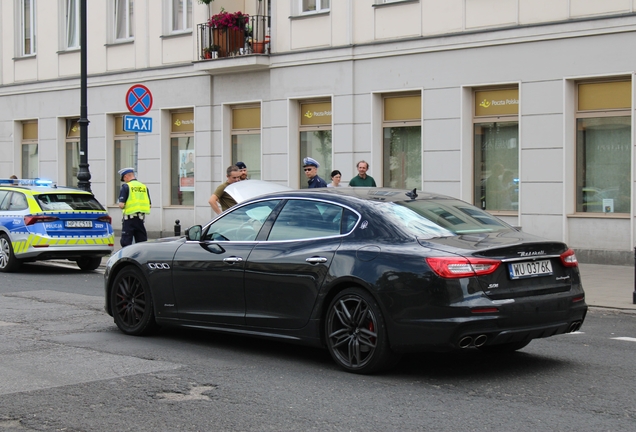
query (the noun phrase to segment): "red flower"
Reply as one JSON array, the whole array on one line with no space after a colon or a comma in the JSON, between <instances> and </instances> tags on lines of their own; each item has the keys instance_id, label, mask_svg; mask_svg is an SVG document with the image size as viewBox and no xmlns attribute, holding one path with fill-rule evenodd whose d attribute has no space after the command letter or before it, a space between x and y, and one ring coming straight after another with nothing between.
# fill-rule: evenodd
<instances>
[{"instance_id":1,"label":"red flower","mask_svg":"<svg viewBox=\"0 0 636 432\"><path fill-rule=\"evenodd\" d=\"M232 13L226 12L223 8L220 13L214 15L209 19L208 24L211 28L240 30L244 29L247 22L249 18L249 14L244 14L239 11Z\"/></svg>"}]
</instances>

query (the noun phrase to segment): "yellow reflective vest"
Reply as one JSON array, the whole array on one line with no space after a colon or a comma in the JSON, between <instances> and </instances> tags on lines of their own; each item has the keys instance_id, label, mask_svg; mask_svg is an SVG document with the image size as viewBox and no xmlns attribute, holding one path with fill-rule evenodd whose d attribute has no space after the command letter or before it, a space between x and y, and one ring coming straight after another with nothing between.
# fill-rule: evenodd
<instances>
[{"instance_id":1,"label":"yellow reflective vest","mask_svg":"<svg viewBox=\"0 0 636 432\"><path fill-rule=\"evenodd\" d=\"M150 214L150 203L147 188L144 184L136 180L132 180L126 184L128 184L129 192L128 198L125 204L123 211L125 215L129 215L139 213Z\"/></svg>"}]
</instances>

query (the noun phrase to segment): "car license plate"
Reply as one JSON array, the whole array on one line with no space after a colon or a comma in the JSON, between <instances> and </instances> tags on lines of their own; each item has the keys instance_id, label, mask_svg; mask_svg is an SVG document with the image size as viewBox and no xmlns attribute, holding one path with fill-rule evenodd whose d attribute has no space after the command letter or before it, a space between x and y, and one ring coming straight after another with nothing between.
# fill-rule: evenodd
<instances>
[{"instance_id":1,"label":"car license plate","mask_svg":"<svg viewBox=\"0 0 636 432\"><path fill-rule=\"evenodd\" d=\"M69 220L71 221L66 221L65 226L68 228L91 228L94 226L93 225L92 221L76 220Z\"/></svg>"},{"instance_id":2,"label":"car license plate","mask_svg":"<svg viewBox=\"0 0 636 432\"><path fill-rule=\"evenodd\" d=\"M550 260L541 260L535 261L508 263L509 268L509 272L511 279L516 279L541 276L552 275L553 272Z\"/></svg>"}]
</instances>

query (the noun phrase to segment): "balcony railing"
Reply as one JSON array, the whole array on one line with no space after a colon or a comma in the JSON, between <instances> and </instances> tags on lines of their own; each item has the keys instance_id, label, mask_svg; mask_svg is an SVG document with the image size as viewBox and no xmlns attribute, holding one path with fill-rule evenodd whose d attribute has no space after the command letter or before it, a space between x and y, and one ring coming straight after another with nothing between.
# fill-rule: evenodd
<instances>
[{"instance_id":1,"label":"balcony railing","mask_svg":"<svg viewBox=\"0 0 636 432\"><path fill-rule=\"evenodd\" d=\"M256 55L269 54L269 46L270 42L268 29L269 27L270 17L265 15L253 15L246 18L244 22L239 23L238 29L220 28L216 28L207 23L197 24L199 34L198 43L198 52L201 60L210 60L218 58L232 57L246 55Z\"/></svg>"}]
</instances>

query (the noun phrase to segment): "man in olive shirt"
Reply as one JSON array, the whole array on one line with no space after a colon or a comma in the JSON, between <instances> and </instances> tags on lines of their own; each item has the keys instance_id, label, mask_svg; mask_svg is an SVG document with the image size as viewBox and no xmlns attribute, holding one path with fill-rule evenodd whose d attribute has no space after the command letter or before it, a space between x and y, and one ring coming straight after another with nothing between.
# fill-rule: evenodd
<instances>
[{"instance_id":1,"label":"man in olive shirt","mask_svg":"<svg viewBox=\"0 0 636 432\"><path fill-rule=\"evenodd\" d=\"M366 174L369 167L368 163L363 160L357 163L357 169L359 174L350 180L349 185L351 187L376 187L375 180L370 176Z\"/></svg>"},{"instance_id":2,"label":"man in olive shirt","mask_svg":"<svg viewBox=\"0 0 636 432\"><path fill-rule=\"evenodd\" d=\"M209 200L209 203L215 213L219 214L223 211L237 204L235 200L224 190L230 184L240 181L241 172L237 166L233 165L227 168L227 181L219 186L212 195ZM221 207L218 207L220 203Z\"/></svg>"}]
</instances>

